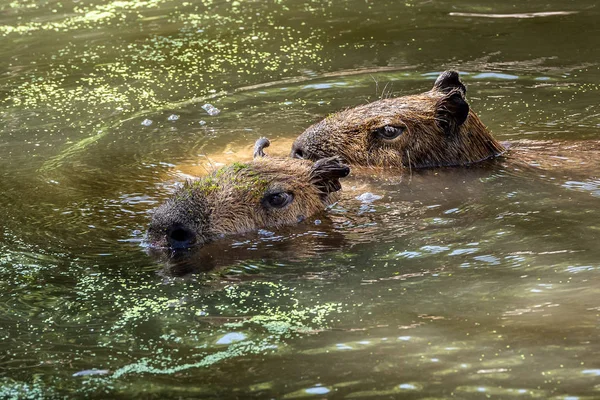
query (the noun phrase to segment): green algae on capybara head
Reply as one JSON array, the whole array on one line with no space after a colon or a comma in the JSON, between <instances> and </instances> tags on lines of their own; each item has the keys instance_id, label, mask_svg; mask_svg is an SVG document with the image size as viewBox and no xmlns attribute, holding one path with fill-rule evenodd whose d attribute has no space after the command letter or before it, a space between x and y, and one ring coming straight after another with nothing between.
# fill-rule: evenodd
<instances>
[{"instance_id":1,"label":"green algae on capybara head","mask_svg":"<svg viewBox=\"0 0 600 400\"><path fill-rule=\"evenodd\" d=\"M263 157L262 148L268 146L268 142L261 138L256 144L260 148L255 159L246 163L235 163L222 168L204 178L186 182L164 203L155 210L148 230L146 239L152 247L179 249L206 244L222 236L253 231L263 228L273 228L294 224L323 210L336 200L335 193L341 189L339 179L348 175L350 169L335 157L322 159L314 163L308 160L282 159Z\"/></svg>"},{"instance_id":2,"label":"green algae on capybara head","mask_svg":"<svg viewBox=\"0 0 600 400\"><path fill-rule=\"evenodd\" d=\"M466 88L455 71L446 71L439 76L431 90L421 94L384 99L336 113L313 125L300 135L293 144L291 157L315 160L326 157L339 156L347 163L364 166L375 166L405 168L420 168L467 165L497 156L505 150L494 138L465 100Z\"/></svg>"}]
</instances>

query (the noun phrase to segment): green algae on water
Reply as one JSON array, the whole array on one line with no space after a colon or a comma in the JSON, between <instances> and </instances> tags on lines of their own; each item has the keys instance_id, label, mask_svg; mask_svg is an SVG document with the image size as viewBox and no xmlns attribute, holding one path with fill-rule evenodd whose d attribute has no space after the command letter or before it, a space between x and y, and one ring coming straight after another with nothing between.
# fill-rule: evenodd
<instances>
[{"instance_id":1,"label":"green algae on water","mask_svg":"<svg viewBox=\"0 0 600 400\"><path fill-rule=\"evenodd\" d=\"M38 54L35 62L11 82L9 93L0 102L3 109L15 111L36 110L50 132L59 132L67 127L76 131L72 143L65 143L65 147L41 168L49 171L112 134L117 134L122 123L133 118L146 118L149 114L200 102L217 94L221 96L243 87L261 83L266 72L272 81L299 75L306 67L322 65L325 61L322 51L323 33L317 29L306 30L284 22L288 8L284 3L265 4L245 2L239 6L221 7L209 1L198 3L178 3L171 0L151 0L147 1L115 1L100 5L76 6L69 12L67 5L63 5L62 18L46 22L31 21L20 25L1 25L0 31L11 37L44 35L49 31L61 33L71 32L94 35L99 29L129 29L139 23L143 34L135 40L118 40L110 46L96 41L63 40L60 47ZM144 28L153 21L146 16L158 12L166 13L163 22L175 28L161 34L145 33Z\"/></svg>"}]
</instances>

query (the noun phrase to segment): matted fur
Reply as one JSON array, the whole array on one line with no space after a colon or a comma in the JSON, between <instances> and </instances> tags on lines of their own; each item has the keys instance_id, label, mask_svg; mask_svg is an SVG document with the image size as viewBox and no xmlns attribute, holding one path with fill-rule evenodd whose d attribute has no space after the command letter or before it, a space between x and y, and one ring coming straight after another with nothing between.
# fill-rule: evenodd
<instances>
[{"instance_id":1,"label":"matted fur","mask_svg":"<svg viewBox=\"0 0 600 400\"><path fill-rule=\"evenodd\" d=\"M448 71L440 75L433 89L425 93L395 98L384 99L333 114L308 128L295 141L292 150L292 156L300 157L316 160L323 157L340 156L346 163L364 166L376 166L402 168L420 168L469 165L496 156L505 151L502 145L496 141L475 113L469 109L464 97L466 90L455 71ZM384 126L400 127L405 131L395 140L384 140L375 132ZM468 114L465 120L454 114L464 113L468 108ZM454 107L457 99L462 107L458 112Z\"/></svg>"}]
</instances>

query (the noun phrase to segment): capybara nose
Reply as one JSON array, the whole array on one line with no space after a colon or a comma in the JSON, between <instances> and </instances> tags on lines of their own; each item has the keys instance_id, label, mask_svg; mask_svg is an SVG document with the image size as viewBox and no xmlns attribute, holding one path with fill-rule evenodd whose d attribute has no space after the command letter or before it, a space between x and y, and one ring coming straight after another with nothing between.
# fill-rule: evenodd
<instances>
[{"instance_id":1,"label":"capybara nose","mask_svg":"<svg viewBox=\"0 0 600 400\"><path fill-rule=\"evenodd\" d=\"M180 225L175 225L167 231L167 241L172 249L182 249L191 247L195 242L195 235L193 231Z\"/></svg>"},{"instance_id":2,"label":"capybara nose","mask_svg":"<svg viewBox=\"0 0 600 400\"><path fill-rule=\"evenodd\" d=\"M303 150L300 145L294 144L292 148L291 155L292 158L301 159L308 159L306 151Z\"/></svg>"}]
</instances>

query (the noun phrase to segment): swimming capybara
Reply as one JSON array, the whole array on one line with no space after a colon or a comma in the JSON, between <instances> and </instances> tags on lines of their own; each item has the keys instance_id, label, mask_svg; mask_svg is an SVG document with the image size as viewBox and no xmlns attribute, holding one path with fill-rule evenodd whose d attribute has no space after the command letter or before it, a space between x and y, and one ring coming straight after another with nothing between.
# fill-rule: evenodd
<instances>
[{"instance_id":1,"label":"swimming capybara","mask_svg":"<svg viewBox=\"0 0 600 400\"><path fill-rule=\"evenodd\" d=\"M155 210L147 234L147 242L154 247L180 249L202 245L222 236L294 224L323 210L335 200L336 192L342 188L339 179L348 175L349 167L341 163L338 157L324 158L314 163L307 160L265 157L263 149L269 145L268 139L259 139L255 146L255 160L244 163L233 163L201 179L188 181L181 187L164 203Z\"/></svg>"},{"instance_id":2,"label":"swimming capybara","mask_svg":"<svg viewBox=\"0 0 600 400\"><path fill-rule=\"evenodd\" d=\"M384 99L335 113L305 130L294 142L291 154L293 158L316 160L326 157L340 156L344 162L362 166L378 166L407 168L420 168L467 165L498 156L506 150L494 138L465 100L466 88L455 71L446 71L439 76L431 90L421 94Z\"/></svg>"}]
</instances>

